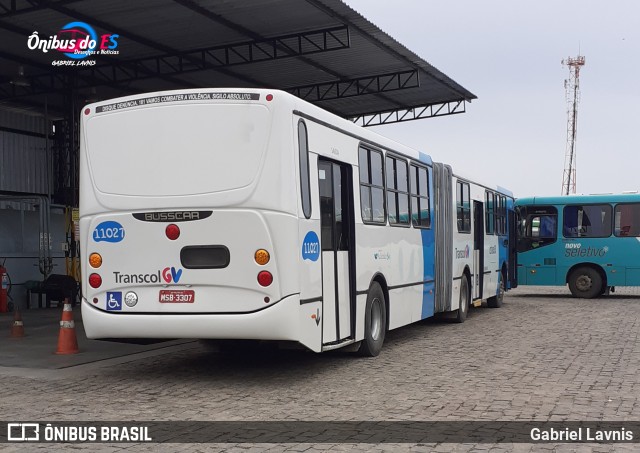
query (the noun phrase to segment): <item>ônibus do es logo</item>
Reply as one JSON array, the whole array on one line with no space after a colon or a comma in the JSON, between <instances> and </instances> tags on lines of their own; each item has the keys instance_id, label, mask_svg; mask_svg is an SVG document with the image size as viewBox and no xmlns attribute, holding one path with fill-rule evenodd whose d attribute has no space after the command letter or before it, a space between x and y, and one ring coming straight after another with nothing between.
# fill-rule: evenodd
<instances>
[{"instance_id":1,"label":"\u00f4nibus do es logo","mask_svg":"<svg viewBox=\"0 0 640 453\"><path fill-rule=\"evenodd\" d=\"M97 62L87 57L98 55L118 55L119 35L106 33L101 35L97 34L93 27L86 23L77 21L66 24L56 35L47 37L41 36L35 30L28 38L27 45L30 50L40 50L45 53L55 50L64 54L70 60L56 60L52 61L52 66L93 66Z\"/></svg>"}]
</instances>

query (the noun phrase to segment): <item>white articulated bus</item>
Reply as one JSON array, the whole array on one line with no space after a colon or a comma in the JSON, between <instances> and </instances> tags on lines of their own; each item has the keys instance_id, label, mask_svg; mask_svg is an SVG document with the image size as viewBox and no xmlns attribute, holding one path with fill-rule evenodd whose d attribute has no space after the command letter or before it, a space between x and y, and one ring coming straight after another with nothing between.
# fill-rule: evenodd
<instances>
[{"instance_id":1,"label":"white articulated bus","mask_svg":"<svg viewBox=\"0 0 640 453\"><path fill-rule=\"evenodd\" d=\"M433 162L429 156L401 145L281 91L256 89L204 89L149 93L90 104L81 112L80 211L83 284L82 316L88 339L175 338L269 340L296 342L318 352L360 342L360 353L378 355L387 331L444 312L452 312L458 321L464 321L469 305L484 300L496 308L512 282L509 221L514 203L510 192L497 187L485 187L452 174L451 167Z\"/></svg>"}]
</instances>

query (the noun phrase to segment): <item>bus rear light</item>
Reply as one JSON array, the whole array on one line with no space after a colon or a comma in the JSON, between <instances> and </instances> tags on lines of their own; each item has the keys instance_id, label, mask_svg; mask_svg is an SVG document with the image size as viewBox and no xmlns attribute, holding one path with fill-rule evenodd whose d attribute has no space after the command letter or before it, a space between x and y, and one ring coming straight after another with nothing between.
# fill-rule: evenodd
<instances>
[{"instance_id":1,"label":"bus rear light","mask_svg":"<svg viewBox=\"0 0 640 453\"><path fill-rule=\"evenodd\" d=\"M166 228L165 232L168 239L172 240L176 240L180 235L180 230L178 226L174 224L169 224Z\"/></svg>"},{"instance_id":2,"label":"bus rear light","mask_svg":"<svg viewBox=\"0 0 640 453\"><path fill-rule=\"evenodd\" d=\"M266 287L270 285L273 281L273 277L271 273L267 271L261 271L258 275L258 282L261 286Z\"/></svg>"},{"instance_id":3,"label":"bus rear light","mask_svg":"<svg viewBox=\"0 0 640 453\"><path fill-rule=\"evenodd\" d=\"M272 101L273 99L273 95L271 94L267 94L266 96L266 100L268 101Z\"/></svg>"},{"instance_id":4,"label":"bus rear light","mask_svg":"<svg viewBox=\"0 0 640 453\"><path fill-rule=\"evenodd\" d=\"M100 275L96 273L94 273L89 276L89 283L92 288L98 288L100 287L102 283L102 279Z\"/></svg>"},{"instance_id":5,"label":"bus rear light","mask_svg":"<svg viewBox=\"0 0 640 453\"><path fill-rule=\"evenodd\" d=\"M89 261L90 265L94 268L98 268L101 266L102 262L102 258L100 254L96 253L92 253L89 257Z\"/></svg>"},{"instance_id":6,"label":"bus rear light","mask_svg":"<svg viewBox=\"0 0 640 453\"><path fill-rule=\"evenodd\" d=\"M256 263L260 265L265 265L269 262L270 258L270 255L268 251L264 249L260 249L255 252L254 258Z\"/></svg>"}]
</instances>

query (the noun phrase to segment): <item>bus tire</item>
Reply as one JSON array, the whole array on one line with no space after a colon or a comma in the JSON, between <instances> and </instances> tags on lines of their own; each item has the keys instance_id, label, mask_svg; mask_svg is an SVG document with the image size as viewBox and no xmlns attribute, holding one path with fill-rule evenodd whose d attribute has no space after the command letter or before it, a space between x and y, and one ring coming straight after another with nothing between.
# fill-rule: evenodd
<instances>
[{"instance_id":1,"label":"bus tire","mask_svg":"<svg viewBox=\"0 0 640 453\"><path fill-rule=\"evenodd\" d=\"M490 308L499 308L502 306L505 292L506 291L505 286L505 280L502 274L500 274L500 279L498 291L497 295L487 299L487 306Z\"/></svg>"},{"instance_id":2,"label":"bus tire","mask_svg":"<svg viewBox=\"0 0 640 453\"><path fill-rule=\"evenodd\" d=\"M453 320L458 323L463 323L467 316L469 308L470 302L470 289L469 280L466 274L463 274L461 279L459 308L456 312L456 316Z\"/></svg>"},{"instance_id":3,"label":"bus tire","mask_svg":"<svg viewBox=\"0 0 640 453\"><path fill-rule=\"evenodd\" d=\"M603 280L599 272L595 269L591 267L583 266L572 271L569 277L569 288L573 296L579 298L591 299L600 295L604 284Z\"/></svg>"},{"instance_id":4,"label":"bus tire","mask_svg":"<svg viewBox=\"0 0 640 453\"><path fill-rule=\"evenodd\" d=\"M384 293L378 282L374 282L371 287L368 293L365 309L365 319L364 338L360 345L358 352L361 356L373 357L378 356L383 346L386 330L386 303Z\"/></svg>"}]
</instances>

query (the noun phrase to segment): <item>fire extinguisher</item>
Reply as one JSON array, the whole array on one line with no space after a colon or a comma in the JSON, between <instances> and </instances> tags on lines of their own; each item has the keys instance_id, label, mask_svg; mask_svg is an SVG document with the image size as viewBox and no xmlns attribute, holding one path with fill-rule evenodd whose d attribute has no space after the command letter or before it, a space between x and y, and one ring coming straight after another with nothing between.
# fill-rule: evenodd
<instances>
[{"instance_id":1,"label":"fire extinguisher","mask_svg":"<svg viewBox=\"0 0 640 453\"><path fill-rule=\"evenodd\" d=\"M8 298L9 278L7 270L4 266L0 265L0 277L1 281L0 290L0 313L6 313L8 310Z\"/></svg>"}]
</instances>

